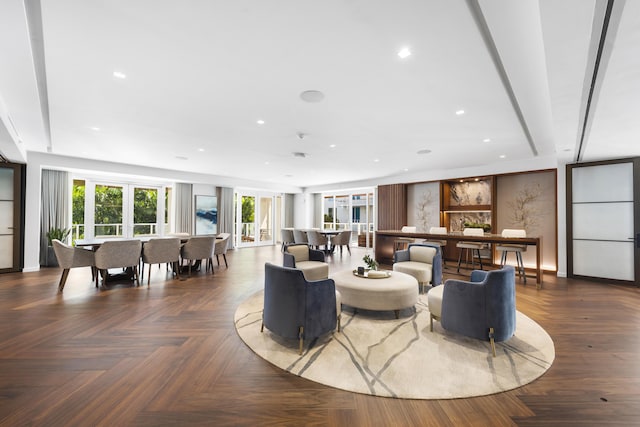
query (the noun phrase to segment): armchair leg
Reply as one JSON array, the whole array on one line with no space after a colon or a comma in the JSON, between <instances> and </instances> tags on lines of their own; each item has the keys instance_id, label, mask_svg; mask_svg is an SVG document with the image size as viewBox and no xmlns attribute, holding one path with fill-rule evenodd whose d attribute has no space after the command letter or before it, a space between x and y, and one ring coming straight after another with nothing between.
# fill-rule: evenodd
<instances>
[{"instance_id":1,"label":"armchair leg","mask_svg":"<svg viewBox=\"0 0 640 427\"><path fill-rule=\"evenodd\" d=\"M299 354L302 355L303 347L303 336L304 328L305 327L301 326L299 328Z\"/></svg>"},{"instance_id":2,"label":"armchair leg","mask_svg":"<svg viewBox=\"0 0 640 427\"><path fill-rule=\"evenodd\" d=\"M337 318L337 331L340 332L341 330L341 315L338 315Z\"/></svg>"},{"instance_id":3,"label":"armchair leg","mask_svg":"<svg viewBox=\"0 0 640 427\"><path fill-rule=\"evenodd\" d=\"M264 329L264 324L265 323L261 322L261 327L260 332L262 333Z\"/></svg>"},{"instance_id":4,"label":"armchair leg","mask_svg":"<svg viewBox=\"0 0 640 427\"><path fill-rule=\"evenodd\" d=\"M64 288L67 278L68 274L70 269L63 269L63 270L59 283L59 289L58 287L59 292L62 292Z\"/></svg>"},{"instance_id":5,"label":"armchair leg","mask_svg":"<svg viewBox=\"0 0 640 427\"><path fill-rule=\"evenodd\" d=\"M492 327L490 328L489 329L489 335L490 343L492 351L493 357L496 357L496 352L494 336L494 328Z\"/></svg>"},{"instance_id":6,"label":"armchair leg","mask_svg":"<svg viewBox=\"0 0 640 427\"><path fill-rule=\"evenodd\" d=\"M430 314L430 332L433 332L433 322L434 318L433 314Z\"/></svg>"},{"instance_id":7,"label":"armchair leg","mask_svg":"<svg viewBox=\"0 0 640 427\"><path fill-rule=\"evenodd\" d=\"M223 258L225 263L225 267L229 268L228 267L228 262L227 264L226 254L223 254Z\"/></svg>"}]
</instances>

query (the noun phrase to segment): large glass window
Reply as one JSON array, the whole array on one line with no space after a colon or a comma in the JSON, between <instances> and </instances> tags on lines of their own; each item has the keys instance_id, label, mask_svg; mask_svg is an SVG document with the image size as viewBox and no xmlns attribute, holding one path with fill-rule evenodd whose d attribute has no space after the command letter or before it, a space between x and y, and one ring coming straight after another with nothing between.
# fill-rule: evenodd
<instances>
[{"instance_id":1,"label":"large glass window","mask_svg":"<svg viewBox=\"0 0 640 427\"><path fill-rule=\"evenodd\" d=\"M172 218L171 199L172 192L170 187L113 183L95 182L90 179L74 179L72 191L72 239L147 236L162 235L169 232Z\"/></svg>"},{"instance_id":2,"label":"large glass window","mask_svg":"<svg viewBox=\"0 0 640 427\"><path fill-rule=\"evenodd\" d=\"M359 245L371 247L374 227L374 204L373 189L362 192L336 194L332 195L327 194L323 195L323 222L322 227L325 229L333 229L340 230L347 229L352 231L352 242L358 242Z\"/></svg>"}]
</instances>

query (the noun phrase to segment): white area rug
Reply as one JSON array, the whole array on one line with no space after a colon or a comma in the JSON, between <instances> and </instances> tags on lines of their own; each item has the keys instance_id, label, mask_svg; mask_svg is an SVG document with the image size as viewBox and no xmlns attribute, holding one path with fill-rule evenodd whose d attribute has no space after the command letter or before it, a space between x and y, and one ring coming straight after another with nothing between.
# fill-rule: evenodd
<instances>
[{"instance_id":1,"label":"white area rug","mask_svg":"<svg viewBox=\"0 0 640 427\"><path fill-rule=\"evenodd\" d=\"M342 313L342 330L306 343L303 355L298 355L298 341L280 338L267 330L260 332L264 293L260 291L250 297L237 308L234 318L236 329L240 337L256 354L282 369L307 379L344 390L379 396L420 399L437 399L460 398L491 394L513 389L533 381L549 369L555 357L553 341L542 327L522 313L517 312L517 331L510 340L497 344L497 357L492 357L489 343L465 337L445 331L438 322L434 322L434 333L429 331L429 315L425 294L420 296L415 312L411 309L401 310L400 319L395 319L394 312L354 311L347 307Z\"/></svg>"}]
</instances>

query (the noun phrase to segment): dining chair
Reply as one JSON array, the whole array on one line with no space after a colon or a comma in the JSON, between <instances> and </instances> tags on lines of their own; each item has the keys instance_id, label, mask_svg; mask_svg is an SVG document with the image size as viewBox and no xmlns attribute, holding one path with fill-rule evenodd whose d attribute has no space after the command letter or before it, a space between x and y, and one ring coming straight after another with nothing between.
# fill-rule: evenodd
<instances>
[{"instance_id":1,"label":"dining chair","mask_svg":"<svg viewBox=\"0 0 640 427\"><path fill-rule=\"evenodd\" d=\"M350 246L351 235L352 231L350 230L343 230L338 234L331 238L331 245L334 249L339 246L341 255L343 251L343 246L346 246L349 253L351 255Z\"/></svg>"},{"instance_id":2,"label":"dining chair","mask_svg":"<svg viewBox=\"0 0 640 427\"><path fill-rule=\"evenodd\" d=\"M92 267L92 282L94 277L95 255L93 251L68 245L63 243L59 240L53 238L52 243L56 258L60 267L62 267L63 271L59 282L58 289L59 293L63 291L68 275L70 269L72 268L89 266Z\"/></svg>"},{"instance_id":3,"label":"dining chair","mask_svg":"<svg viewBox=\"0 0 640 427\"><path fill-rule=\"evenodd\" d=\"M294 234L292 229L282 229L281 231L281 235L282 245L281 250L283 251L285 246L287 245L295 242L294 238Z\"/></svg>"},{"instance_id":4,"label":"dining chair","mask_svg":"<svg viewBox=\"0 0 640 427\"><path fill-rule=\"evenodd\" d=\"M307 232L303 230L295 229L293 231L294 239L294 243L298 244L301 243L308 244Z\"/></svg>"},{"instance_id":5,"label":"dining chair","mask_svg":"<svg viewBox=\"0 0 640 427\"><path fill-rule=\"evenodd\" d=\"M320 247L323 246L325 247L325 251L328 250L328 237L319 233L318 231L314 230L308 230L307 235L308 243L310 247L314 247L316 250L320 250Z\"/></svg>"},{"instance_id":6,"label":"dining chair","mask_svg":"<svg viewBox=\"0 0 640 427\"><path fill-rule=\"evenodd\" d=\"M222 255L225 263L225 266L228 267L227 259L226 258L226 254L230 237L230 233L220 233L216 238L214 245L214 253L218 266L220 266L219 256Z\"/></svg>"},{"instance_id":7,"label":"dining chair","mask_svg":"<svg viewBox=\"0 0 640 427\"><path fill-rule=\"evenodd\" d=\"M138 267L141 255L142 244L140 240L111 240L103 243L95 252L95 264L98 271L103 273L103 286L107 286L107 280L109 276L108 269L113 268L123 268L130 271L138 286L139 282ZM96 274L96 287L98 284L99 274Z\"/></svg>"},{"instance_id":8,"label":"dining chair","mask_svg":"<svg viewBox=\"0 0 640 427\"><path fill-rule=\"evenodd\" d=\"M189 260L188 271L190 277L191 272L194 261L204 261L205 271L208 272L210 265L212 268L212 260L215 238L215 236L195 236L197 237L192 237L181 247L181 256L182 260ZM212 269L211 268L213 274L213 267Z\"/></svg>"},{"instance_id":9,"label":"dining chair","mask_svg":"<svg viewBox=\"0 0 640 427\"><path fill-rule=\"evenodd\" d=\"M142 251L142 278L144 282L144 264L149 264L148 287L150 283L151 269L152 264L157 264L168 263L172 264L172 270L179 279L179 266L178 266L180 255L180 238L153 238L144 244Z\"/></svg>"}]
</instances>

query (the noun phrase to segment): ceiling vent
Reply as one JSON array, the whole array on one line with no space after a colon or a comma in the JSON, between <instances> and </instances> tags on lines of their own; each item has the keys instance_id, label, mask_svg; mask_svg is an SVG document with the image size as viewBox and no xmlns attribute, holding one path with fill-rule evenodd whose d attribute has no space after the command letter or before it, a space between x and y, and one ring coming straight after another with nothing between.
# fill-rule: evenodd
<instances>
[{"instance_id":1,"label":"ceiling vent","mask_svg":"<svg viewBox=\"0 0 640 427\"><path fill-rule=\"evenodd\" d=\"M307 157L307 154L302 152L294 152L293 155L294 157L305 158Z\"/></svg>"}]
</instances>

